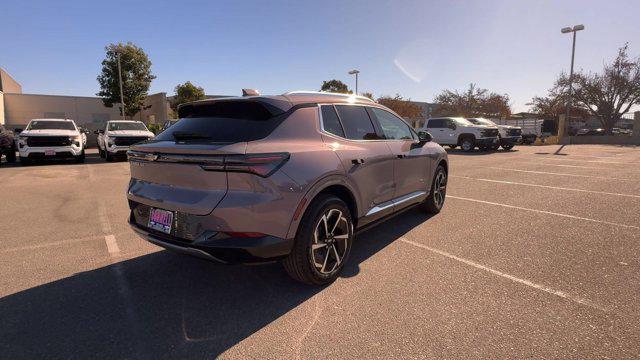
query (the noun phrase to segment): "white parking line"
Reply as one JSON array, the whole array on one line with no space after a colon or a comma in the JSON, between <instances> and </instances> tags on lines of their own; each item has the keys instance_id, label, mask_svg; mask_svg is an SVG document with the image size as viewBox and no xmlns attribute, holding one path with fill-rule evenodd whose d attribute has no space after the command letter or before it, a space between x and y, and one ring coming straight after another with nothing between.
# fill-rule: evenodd
<instances>
[{"instance_id":1,"label":"white parking line","mask_svg":"<svg viewBox=\"0 0 640 360\"><path fill-rule=\"evenodd\" d=\"M563 158L541 157L541 159L547 160L558 161L572 161L576 162L597 163L616 164L629 165L637 165L637 163L616 162L603 160L584 160L565 158L564 158Z\"/></svg>"},{"instance_id":2,"label":"white parking line","mask_svg":"<svg viewBox=\"0 0 640 360\"><path fill-rule=\"evenodd\" d=\"M638 226L616 223L605 221L571 215L540 210L498 203L475 199L447 195L447 198L449 198L480 203L491 205L498 206L515 209L551 215L586 221L597 223L605 224L615 226L640 230L640 227Z\"/></svg>"},{"instance_id":3,"label":"white parking line","mask_svg":"<svg viewBox=\"0 0 640 360\"><path fill-rule=\"evenodd\" d=\"M627 194L606 192L589 190L571 188L542 185L516 182L497 180L481 178L476 178L464 176L450 175L449 177L457 178L461 178L474 180L488 182L513 185L517 185L535 187L545 188L557 190L571 191L582 192L605 195L627 197L636 198L640 198L640 195Z\"/></svg>"},{"instance_id":4,"label":"white parking line","mask_svg":"<svg viewBox=\"0 0 640 360\"><path fill-rule=\"evenodd\" d=\"M549 172L529 170L515 169L511 168L495 167L487 167L485 168L493 169L519 172L550 175L565 176L574 177L593 178L609 180L627 181L631 181L635 182L639 181L636 179L631 179L619 178L599 176L585 175L573 174L561 173Z\"/></svg>"},{"instance_id":5,"label":"white parking line","mask_svg":"<svg viewBox=\"0 0 640 360\"><path fill-rule=\"evenodd\" d=\"M104 236L107 248L107 249L110 255L113 256L117 256L120 252L120 250L115 237L114 235L108 235Z\"/></svg>"},{"instance_id":6,"label":"white parking line","mask_svg":"<svg viewBox=\"0 0 640 360\"><path fill-rule=\"evenodd\" d=\"M609 311L607 309L594 303L590 300L574 296L561 291L514 276L488 267L467 259L462 258L444 251L427 246L404 238L400 238L401 241L419 248L427 250L440 255L457 261L473 267L510 280L530 287L559 297L573 302L599 310L605 312Z\"/></svg>"}]
</instances>

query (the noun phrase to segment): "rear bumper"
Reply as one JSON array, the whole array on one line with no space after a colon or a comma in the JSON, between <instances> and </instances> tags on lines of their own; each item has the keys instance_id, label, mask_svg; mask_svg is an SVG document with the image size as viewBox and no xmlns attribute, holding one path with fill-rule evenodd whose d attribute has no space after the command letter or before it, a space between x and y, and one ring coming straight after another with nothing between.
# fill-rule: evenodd
<instances>
[{"instance_id":1,"label":"rear bumper","mask_svg":"<svg viewBox=\"0 0 640 360\"><path fill-rule=\"evenodd\" d=\"M188 241L147 228L136 223L132 212L128 222L133 230L146 240L154 244L165 248L169 250L217 262L229 264L246 263L254 263L275 260L286 256L290 253L293 246L294 239L284 239L272 236L254 237L249 238L241 237L229 237L221 233L206 231L192 241Z\"/></svg>"}]
</instances>

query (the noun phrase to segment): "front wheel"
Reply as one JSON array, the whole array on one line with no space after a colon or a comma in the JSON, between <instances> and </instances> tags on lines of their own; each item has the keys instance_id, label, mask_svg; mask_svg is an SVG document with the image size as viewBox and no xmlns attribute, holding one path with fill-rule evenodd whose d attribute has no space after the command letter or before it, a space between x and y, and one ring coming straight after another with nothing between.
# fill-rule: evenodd
<instances>
[{"instance_id":1,"label":"front wheel","mask_svg":"<svg viewBox=\"0 0 640 360\"><path fill-rule=\"evenodd\" d=\"M30 159L27 157L20 157L20 163L22 166L26 166L31 164L31 159Z\"/></svg>"},{"instance_id":2,"label":"front wheel","mask_svg":"<svg viewBox=\"0 0 640 360\"><path fill-rule=\"evenodd\" d=\"M439 165L436 170L433 181L432 182L431 191L429 195L422 204L425 211L432 214L436 214L440 212L444 204L446 195L447 173L442 165Z\"/></svg>"},{"instance_id":3,"label":"front wheel","mask_svg":"<svg viewBox=\"0 0 640 360\"><path fill-rule=\"evenodd\" d=\"M75 158L75 162L78 163L84 163L85 161L85 153L84 149L83 149L80 155L76 156Z\"/></svg>"},{"instance_id":4,"label":"front wheel","mask_svg":"<svg viewBox=\"0 0 640 360\"><path fill-rule=\"evenodd\" d=\"M461 147L464 152L468 152L472 151L475 147L475 140L471 137L465 137L462 141L460 145Z\"/></svg>"},{"instance_id":5,"label":"front wheel","mask_svg":"<svg viewBox=\"0 0 640 360\"><path fill-rule=\"evenodd\" d=\"M15 148L11 148L6 154L6 156L7 162L11 163L15 163L17 158L16 155L16 150Z\"/></svg>"},{"instance_id":6,"label":"front wheel","mask_svg":"<svg viewBox=\"0 0 640 360\"><path fill-rule=\"evenodd\" d=\"M354 236L353 231L353 221L348 206L340 199L330 194L321 194L311 203L305 213L299 225L292 251L283 261L284 268L291 277L298 281L313 285L324 285L332 282L339 276L349 255Z\"/></svg>"}]
</instances>

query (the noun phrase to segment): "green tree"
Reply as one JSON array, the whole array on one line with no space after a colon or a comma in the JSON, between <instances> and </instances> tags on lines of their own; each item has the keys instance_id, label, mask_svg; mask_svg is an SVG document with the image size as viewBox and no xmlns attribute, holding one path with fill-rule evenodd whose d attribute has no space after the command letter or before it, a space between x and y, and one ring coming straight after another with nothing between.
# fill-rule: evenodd
<instances>
[{"instance_id":1,"label":"green tree","mask_svg":"<svg viewBox=\"0 0 640 360\"><path fill-rule=\"evenodd\" d=\"M434 101L438 104L433 115L440 116L484 117L490 118L494 118L511 115L511 111L509 103L509 96L505 94L501 95L488 90L479 88L473 82L466 91L462 92L445 90L437 96Z\"/></svg>"},{"instance_id":2,"label":"green tree","mask_svg":"<svg viewBox=\"0 0 640 360\"><path fill-rule=\"evenodd\" d=\"M320 91L336 93L339 93L352 94L352 91L348 89L348 86L340 80L333 79L328 81L323 81L322 87L321 87Z\"/></svg>"},{"instance_id":3,"label":"green tree","mask_svg":"<svg viewBox=\"0 0 640 360\"><path fill-rule=\"evenodd\" d=\"M586 73L579 71L574 74L573 84L574 90L570 115L590 115L599 119L608 134L619 119L635 105L640 104L640 58L630 59L628 53L628 47L626 43L618 52L617 56L612 63L604 65L602 73ZM555 113L564 113L569 85L569 75L561 73L546 97L537 97L532 100L533 109L539 111L545 111L545 104L555 104Z\"/></svg>"},{"instance_id":4,"label":"green tree","mask_svg":"<svg viewBox=\"0 0 640 360\"><path fill-rule=\"evenodd\" d=\"M134 115L144 108L143 102L147 96L150 86L152 80L156 78L151 72L151 66L152 64L147 55L140 47L129 42L125 45L121 43L115 44L111 44L105 47L106 54L105 58L102 62L102 68L101 73L97 78L101 89L96 95L101 97L105 106L111 107L115 104L120 104L120 91L119 84L118 63L117 58L120 53L123 92L124 104L124 113L130 117Z\"/></svg>"},{"instance_id":5,"label":"green tree","mask_svg":"<svg viewBox=\"0 0 640 360\"><path fill-rule=\"evenodd\" d=\"M173 110L176 111L179 105L185 103L205 99L205 93L204 89L193 84L189 80L183 84L177 85L174 90L175 92L175 99L173 100L171 105Z\"/></svg>"}]
</instances>

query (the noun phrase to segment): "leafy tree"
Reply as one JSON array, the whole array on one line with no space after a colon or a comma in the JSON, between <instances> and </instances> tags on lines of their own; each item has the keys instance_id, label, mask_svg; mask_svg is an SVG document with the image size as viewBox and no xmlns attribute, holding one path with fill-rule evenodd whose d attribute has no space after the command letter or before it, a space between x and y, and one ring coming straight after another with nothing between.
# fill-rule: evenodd
<instances>
[{"instance_id":1,"label":"leafy tree","mask_svg":"<svg viewBox=\"0 0 640 360\"><path fill-rule=\"evenodd\" d=\"M205 93L204 88L196 86L189 81L182 84L177 85L174 90L175 92L175 98L171 105L173 110L177 111L177 107L181 104L194 101L205 99Z\"/></svg>"},{"instance_id":2,"label":"leafy tree","mask_svg":"<svg viewBox=\"0 0 640 360\"><path fill-rule=\"evenodd\" d=\"M150 71L152 64L147 55L140 47L128 42L125 46L121 43L115 44L111 44L105 47L106 56L102 63L102 68L101 73L97 78L101 89L96 95L101 96L105 106L110 107L120 103L120 93L117 56L120 54L122 79L123 95L125 105L124 110L125 114L130 117L136 114L144 107L143 103L147 95L152 80L156 78Z\"/></svg>"},{"instance_id":3,"label":"leafy tree","mask_svg":"<svg viewBox=\"0 0 640 360\"><path fill-rule=\"evenodd\" d=\"M409 100L411 99L405 99L397 93L395 97L385 96L379 97L377 100L378 103L387 107L395 112L403 118L416 119L422 118L422 110L419 106L414 103Z\"/></svg>"},{"instance_id":4,"label":"leafy tree","mask_svg":"<svg viewBox=\"0 0 640 360\"><path fill-rule=\"evenodd\" d=\"M368 98L372 100L374 100L374 96L373 93L369 92L363 92L365 93L361 93L360 95Z\"/></svg>"},{"instance_id":5,"label":"leafy tree","mask_svg":"<svg viewBox=\"0 0 640 360\"><path fill-rule=\"evenodd\" d=\"M441 116L483 117L492 118L507 116L511 114L508 95L505 94L501 95L485 89L478 88L475 84L471 83L466 91L462 92L445 90L436 97L435 101L438 105L434 111L434 115Z\"/></svg>"},{"instance_id":6,"label":"leafy tree","mask_svg":"<svg viewBox=\"0 0 640 360\"><path fill-rule=\"evenodd\" d=\"M352 94L352 91L348 89L348 86L340 80L333 79L328 81L323 81L322 87L321 87L320 91L336 93L339 93Z\"/></svg>"},{"instance_id":7,"label":"leafy tree","mask_svg":"<svg viewBox=\"0 0 640 360\"><path fill-rule=\"evenodd\" d=\"M616 122L635 105L640 104L640 58L630 59L628 55L628 46L626 43L619 51L613 63L604 65L602 73L585 73L581 71L574 74L573 85L574 89L571 115L582 112L598 118L607 132L610 133ZM569 84L569 76L561 73L546 98L534 98L532 102L534 110L543 111L547 103L560 104L561 109L565 107ZM561 113L565 111L555 111Z\"/></svg>"}]
</instances>

